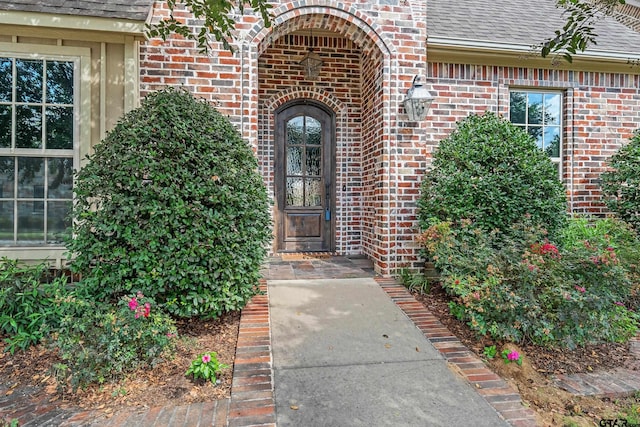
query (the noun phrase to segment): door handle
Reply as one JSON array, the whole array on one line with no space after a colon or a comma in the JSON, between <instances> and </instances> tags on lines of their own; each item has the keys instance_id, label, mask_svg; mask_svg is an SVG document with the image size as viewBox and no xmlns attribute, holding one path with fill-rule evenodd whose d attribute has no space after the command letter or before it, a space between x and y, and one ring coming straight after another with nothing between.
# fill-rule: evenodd
<instances>
[{"instance_id":1,"label":"door handle","mask_svg":"<svg viewBox=\"0 0 640 427\"><path fill-rule=\"evenodd\" d=\"M330 186L327 184L325 187L326 192L325 199L325 221L330 221L331 219L331 202L330 198L331 192Z\"/></svg>"}]
</instances>

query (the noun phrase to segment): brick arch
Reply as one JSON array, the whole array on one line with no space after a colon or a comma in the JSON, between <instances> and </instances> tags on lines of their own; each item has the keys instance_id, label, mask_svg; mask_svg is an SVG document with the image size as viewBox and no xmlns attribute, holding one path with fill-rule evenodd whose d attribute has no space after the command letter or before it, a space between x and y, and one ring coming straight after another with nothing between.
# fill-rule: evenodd
<instances>
[{"instance_id":1,"label":"brick arch","mask_svg":"<svg viewBox=\"0 0 640 427\"><path fill-rule=\"evenodd\" d=\"M371 18L352 6L348 10L344 10L344 4L332 1L322 5L316 4L312 1L302 1L298 3L299 7L291 8L286 5L281 5L273 11L274 18L271 27L265 28L262 22L256 24L247 34L245 41L257 46L258 55L262 54L273 42L283 35L299 30L319 28L332 31L349 39L361 48L364 54L369 54L375 47L386 56L395 52L394 44L383 38L381 29Z\"/></svg>"},{"instance_id":2,"label":"brick arch","mask_svg":"<svg viewBox=\"0 0 640 427\"><path fill-rule=\"evenodd\" d=\"M288 102L296 100L308 99L316 101L325 105L339 116L346 112L346 107L343 102L336 98L331 94L319 88L311 87L293 87L282 91L274 95L264 102L263 107L265 111L272 112Z\"/></svg>"}]
</instances>

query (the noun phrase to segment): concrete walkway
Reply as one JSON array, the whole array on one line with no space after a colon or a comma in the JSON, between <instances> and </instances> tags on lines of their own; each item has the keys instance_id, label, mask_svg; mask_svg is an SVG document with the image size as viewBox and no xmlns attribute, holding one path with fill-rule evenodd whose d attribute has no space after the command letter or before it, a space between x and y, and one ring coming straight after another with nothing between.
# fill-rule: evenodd
<instances>
[{"instance_id":1,"label":"concrete walkway","mask_svg":"<svg viewBox=\"0 0 640 427\"><path fill-rule=\"evenodd\" d=\"M294 426L491 426L507 425L492 406L475 391L469 383L449 369L446 360L372 278L350 279L268 280L277 426Z\"/></svg>"}]
</instances>

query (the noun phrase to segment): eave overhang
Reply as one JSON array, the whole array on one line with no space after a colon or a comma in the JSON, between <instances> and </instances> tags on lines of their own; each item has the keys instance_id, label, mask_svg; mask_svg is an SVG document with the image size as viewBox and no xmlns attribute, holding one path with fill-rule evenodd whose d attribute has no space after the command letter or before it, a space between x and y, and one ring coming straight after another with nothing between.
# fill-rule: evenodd
<instances>
[{"instance_id":1,"label":"eave overhang","mask_svg":"<svg viewBox=\"0 0 640 427\"><path fill-rule=\"evenodd\" d=\"M0 27L7 25L16 26L26 28L48 29L67 32L78 31L84 31L102 33L108 33L113 35L130 36L141 39L146 39L146 23L149 19L149 17L144 21L115 18L96 17L80 15L52 14L35 12L15 11L8 11L0 10Z\"/></svg>"},{"instance_id":2,"label":"eave overhang","mask_svg":"<svg viewBox=\"0 0 640 427\"><path fill-rule=\"evenodd\" d=\"M440 37L427 37L427 57L429 62L450 62L480 65L496 65L526 67L549 68L586 71L599 71L620 72L634 74L640 74L640 52L636 53L621 52L598 50L597 45L583 53L573 54L573 61L570 63L563 59L561 54L555 61L552 57L543 58L531 46L519 44Z\"/></svg>"}]
</instances>

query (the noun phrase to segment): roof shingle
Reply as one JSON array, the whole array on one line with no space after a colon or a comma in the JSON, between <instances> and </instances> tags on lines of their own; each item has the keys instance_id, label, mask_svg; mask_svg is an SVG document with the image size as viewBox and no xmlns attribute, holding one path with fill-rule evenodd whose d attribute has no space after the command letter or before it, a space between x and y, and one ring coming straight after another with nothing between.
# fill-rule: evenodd
<instances>
[{"instance_id":1,"label":"roof shingle","mask_svg":"<svg viewBox=\"0 0 640 427\"><path fill-rule=\"evenodd\" d=\"M555 0L494 0L489 3L485 0L464 0L460 1L442 0L427 0L427 32L429 37L440 37L494 43L507 43L516 45L531 46L541 43L554 35L555 30L561 29L565 22L562 9L557 9ZM640 33L634 31L611 17L608 17L596 23L597 45L587 48L591 50L636 54L640 53Z\"/></svg>"},{"instance_id":2,"label":"roof shingle","mask_svg":"<svg viewBox=\"0 0 640 427\"><path fill-rule=\"evenodd\" d=\"M140 21L145 21L150 13L153 0L13 0L9 1L5 0L0 0L0 10L13 11L38 12L43 13L97 17L121 19Z\"/></svg>"}]
</instances>

